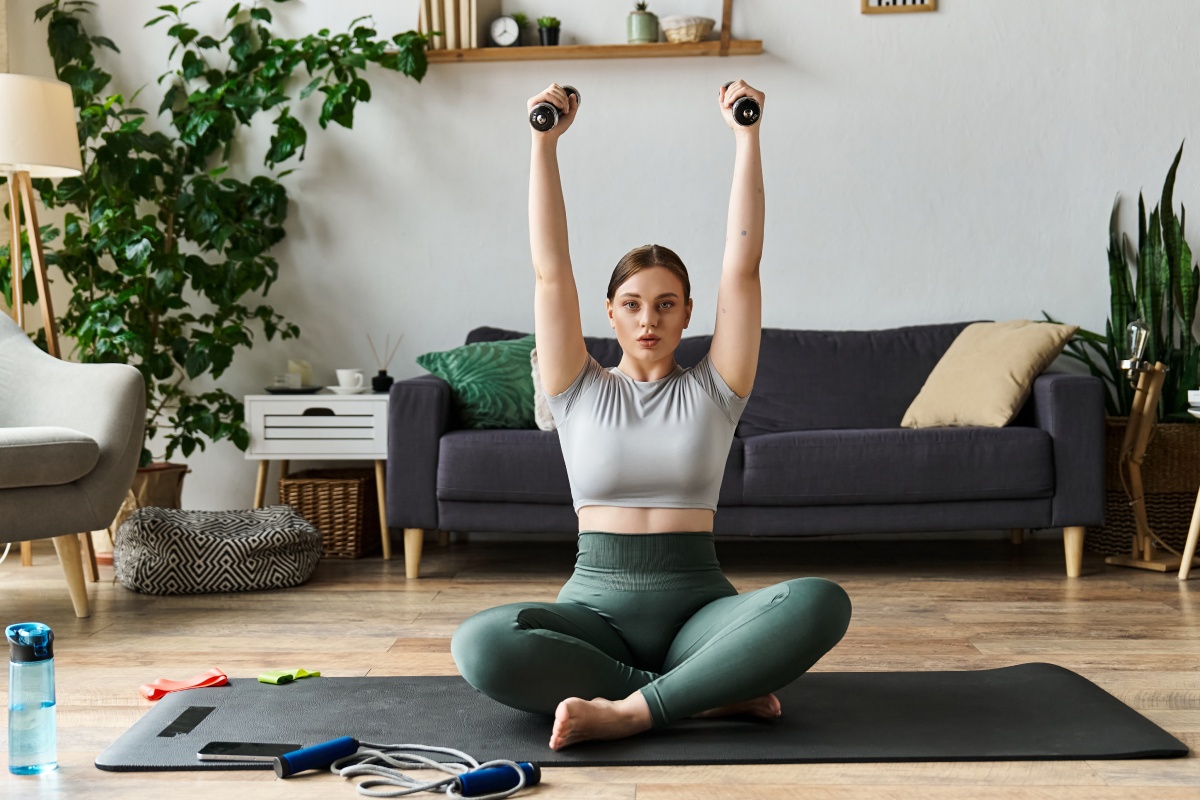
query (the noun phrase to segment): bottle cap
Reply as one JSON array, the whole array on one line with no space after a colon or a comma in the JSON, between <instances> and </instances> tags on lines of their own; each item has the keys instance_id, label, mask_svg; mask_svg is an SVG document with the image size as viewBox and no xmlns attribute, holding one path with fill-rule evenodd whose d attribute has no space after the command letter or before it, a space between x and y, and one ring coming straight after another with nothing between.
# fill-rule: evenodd
<instances>
[{"instance_id":1,"label":"bottle cap","mask_svg":"<svg viewBox=\"0 0 1200 800\"><path fill-rule=\"evenodd\" d=\"M53 659L53 632L47 625L37 622L28 622L9 625L4 631L10 647L10 662L35 662Z\"/></svg>"}]
</instances>

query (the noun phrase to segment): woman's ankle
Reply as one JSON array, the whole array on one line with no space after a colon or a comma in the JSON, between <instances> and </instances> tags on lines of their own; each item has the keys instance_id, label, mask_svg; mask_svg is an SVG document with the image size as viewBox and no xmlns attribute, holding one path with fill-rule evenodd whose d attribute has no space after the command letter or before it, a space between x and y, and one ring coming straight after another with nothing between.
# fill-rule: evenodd
<instances>
[{"instance_id":1,"label":"woman's ankle","mask_svg":"<svg viewBox=\"0 0 1200 800\"><path fill-rule=\"evenodd\" d=\"M635 725L641 730L648 730L654 726L654 720L648 704L640 690L634 692L623 700L617 701L617 705L622 714L627 717L630 723Z\"/></svg>"}]
</instances>

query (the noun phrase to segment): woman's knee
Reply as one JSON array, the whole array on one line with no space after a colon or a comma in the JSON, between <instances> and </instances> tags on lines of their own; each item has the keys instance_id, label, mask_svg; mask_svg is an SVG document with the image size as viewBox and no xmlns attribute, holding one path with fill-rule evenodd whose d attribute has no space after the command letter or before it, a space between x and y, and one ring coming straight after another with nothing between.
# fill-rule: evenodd
<instances>
[{"instance_id":1,"label":"woman's knee","mask_svg":"<svg viewBox=\"0 0 1200 800\"><path fill-rule=\"evenodd\" d=\"M790 580L785 583L789 590L789 599L802 607L802 612L831 648L843 637L849 625L852 613L852 604L848 595L840 585L824 578L809 577Z\"/></svg>"},{"instance_id":2,"label":"woman's knee","mask_svg":"<svg viewBox=\"0 0 1200 800\"><path fill-rule=\"evenodd\" d=\"M484 610L463 621L451 638L451 652L460 673L469 684L486 693L513 668L506 651L511 649L513 637L518 633L517 617L525 606L521 604L510 604Z\"/></svg>"}]
</instances>

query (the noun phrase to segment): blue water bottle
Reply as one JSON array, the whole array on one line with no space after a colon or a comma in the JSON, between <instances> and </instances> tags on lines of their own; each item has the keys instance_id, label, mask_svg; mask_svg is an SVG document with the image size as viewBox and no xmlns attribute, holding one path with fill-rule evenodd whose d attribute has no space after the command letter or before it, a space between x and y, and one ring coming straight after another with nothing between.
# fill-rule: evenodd
<instances>
[{"instance_id":1,"label":"blue water bottle","mask_svg":"<svg viewBox=\"0 0 1200 800\"><path fill-rule=\"evenodd\" d=\"M9 772L20 775L36 774L57 769L56 724L56 708L53 651L53 631L46 625L35 621L7 626L5 633L10 649L8 726Z\"/></svg>"}]
</instances>

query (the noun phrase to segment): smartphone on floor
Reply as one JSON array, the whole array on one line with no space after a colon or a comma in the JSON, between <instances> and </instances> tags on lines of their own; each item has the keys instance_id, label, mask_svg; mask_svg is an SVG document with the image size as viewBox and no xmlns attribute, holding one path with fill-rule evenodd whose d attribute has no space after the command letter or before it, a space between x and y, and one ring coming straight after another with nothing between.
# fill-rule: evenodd
<instances>
[{"instance_id":1,"label":"smartphone on floor","mask_svg":"<svg viewBox=\"0 0 1200 800\"><path fill-rule=\"evenodd\" d=\"M197 758L202 761L251 761L272 762L281 755L301 749L302 745L296 744L214 741L203 746L197 754Z\"/></svg>"}]
</instances>

